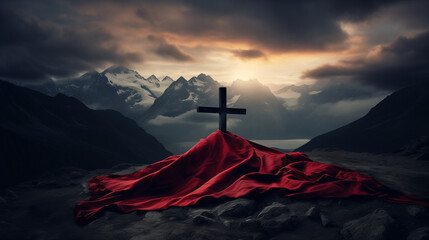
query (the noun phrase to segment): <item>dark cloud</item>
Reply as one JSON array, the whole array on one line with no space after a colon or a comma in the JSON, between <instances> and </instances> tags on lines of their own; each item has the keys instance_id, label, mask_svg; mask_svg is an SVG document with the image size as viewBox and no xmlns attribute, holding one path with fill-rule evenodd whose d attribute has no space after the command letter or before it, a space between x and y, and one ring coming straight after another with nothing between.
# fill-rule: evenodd
<instances>
[{"instance_id":1,"label":"dark cloud","mask_svg":"<svg viewBox=\"0 0 429 240\"><path fill-rule=\"evenodd\" d=\"M326 65L307 71L303 77L318 79L351 79L366 84L368 84L387 89L397 89L409 85L424 81L429 81L429 31L411 38L400 37L390 44L380 48L379 51L360 61L342 62L336 65Z\"/></svg>"},{"instance_id":2,"label":"dark cloud","mask_svg":"<svg viewBox=\"0 0 429 240\"><path fill-rule=\"evenodd\" d=\"M311 103L316 104L333 103L346 100L349 101L364 99L375 97L384 94L376 89L354 82L350 82L344 81L338 80L340 81L330 81L327 83L320 84L318 83L311 85L308 91L301 91L301 95L300 100L301 104Z\"/></svg>"},{"instance_id":3,"label":"dark cloud","mask_svg":"<svg viewBox=\"0 0 429 240\"><path fill-rule=\"evenodd\" d=\"M121 52L115 43L113 37L102 31L87 31L83 29L60 25L50 24L46 24L34 18L28 17L24 18L17 14L11 9L0 7L0 77L13 80L37 80L55 77L64 77L72 75L80 71L85 71L107 63L115 63L122 64L135 61L142 61L141 56L131 53L125 53Z\"/></svg>"},{"instance_id":4,"label":"dark cloud","mask_svg":"<svg viewBox=\"0 0 429 240\"><path fill-rule=\"evenodd\" d=\"M348 65L331 65L327 64L305 72L303 76L305 78L323 79L326 78L330 79L331 78L344 78L349 77L355 75L359 73L360 69L357 68L360 66L346 64Z\"/></svg>"},{"instance_id":5,"label":"dark cloud","mask_svg":"<svg viewBox=\"0 0 429 240\"><path fill-rule=\"evenodd\" d=\"M164 58L169 58L174 60L183 62L194 61L193 57L190 55L186 53L181 50L176 46L167 42L164 38L151 35L149 36L148 37L148 41L149 40L156 45L155 46L154 52L158 55Z\"/></svg>"},{"instance_id":6,"label":"dark cloud","mask_svg":"<svg viewBox=\"0 0 429 240\"><path fill-rule=\"evenodd\" d=\"M124 43L124 48L132 49L142 35L165 36L166 38L153 37L154 48L153 52L162 57L182 62L193 61L193 57L178 47L169 37L188 39L202 45L217 41L227 44L237 43L251 50L232 52L239 58L250 59L274 53L309 51L329 51L347 48L348 34L340 27L340 21L357 22L364 22L382 10L398 6L386 14L409 19L407 27L417 26L421 29L428 25L426 11L427 1L374 1L311 0L295 1L225 0L211 1L189 0L149 0L145 1L133 0L124 1L108 0L65 0L61 1L49 0L34 1L28 0L5 0L0 3L1 36L0 41L0 77L29 79L34 78L61 77L108 64L125 64L142 60L140 55L134 52L128 53L121 51L120 46ZM330 69L336 72L344 71L343 75L350 76L351 69L347 65L345 69ZM137 32L125 32L132 29ZM19 10L17 15L13 10Z\"/></svg>"},{"instance_id":7,"label":"dark cloud","mask_svg":"<svg viewBox=\"0 0 429 240\"><path fill-rule=\"evenodd\" d=\"M255 49L250 49L246 50L235 50L231 52L235 55L235 56L244 60L247 60L259 58L266 58L266 56L262 51Z\"/></svg>"},{"instance_id":8,"label":"dark cloud","mask_svg":"<svg viewBox=\"0 0 429 240\"><path fill-rule=\"evenodd\" d=\"M372 19L378 13L393 15L395 20L405 18L409 19L409 29L413 29L422 22L427 26L427 16L426 12L427 0L376 0L354 1L332 0L321 1L317 0L285 1L269 0L265 1L255 0L222 0L212 1L190 0L148 0L144 1L134 0L123 1L109 0L94 0L90 1L82 0L69 1L71 6L82 5L86 8L101 12L104 7L109 6L109 11L113 8L120 12L126 9L133 9L135 15L141 19L145 29L149 27L154 35L161 32L183 37L187 37L209 42L214 41L245 43L247 47L261 49L267 52L314 51L327 51L343 49L347 48L348 34L340 27L340 21L359 23ZM397 9L386 12L385 10L390 8Z\"/></svg>"},{"instance_id":9,"label":"dark cloud","mask_svg":"<svg viewBox=\"0 0 429 240\"><path fill-rule=\"evenodd\" d=\"M387 11L387 15L392 19L398 20L402 23L408 28L415 29L427 29L429 26L429 15L427 9L429 9L429 1L425 0L411 0L409 1L403 1L397 4Z\"/></svg>"},{"instance_id":10,"label":"dark cloud","mask_svg":"<svg viewBox=\"0 0 429 240\"><path fill-rule=\"evenodd\" d=\"M183 10L174 12L181 18L170 18L163 15L159 16L157 27L165 31L188 36L203 37L214 40L245 42L259 48L282 52L293 51L316 51L338 49L344 48L348 36L341 28L339 24L340 20L355 21L362 21L384 6L390 5L392 1L273 1L203 1L185 0L179 2L183 7L175 7Z\"/></svg>"},{"instance_id":11,"label":"dark cloud","mask_svg":"<svg viewBox=\"0 0 429 240\"><path fill-rule=\"evenodd\" d=\"M322 81L317 81L312 84L295 86L297 85L287 86L277 91L278 96L290 113L286 118L285 124L287 131L283 134L290 134L294 131L297 138L306 138L315 136L339 127L357 119L365 115L371 107L375 106L379 102L387 95L392 92L378 89L374 87L365 85L359 82L352 81L332 80L326 80ZM300 94L292 98L291 91ZM316 119L318 124L314 124Z\"/></svg>"},{"instance_id":12,"label":"dark cloud","mask_svg":"<svg viewBox=\"0 0 429 240\"><path fill-rule=\"evenodd\" d=\"M151 16L152 14L150 12L143 8L138 8L140 9L137 9L135 13L136 13L136 14L139 18L144 20L153 25L155 24L155 23L152 16Z\"/></svg>"}]
</instances>

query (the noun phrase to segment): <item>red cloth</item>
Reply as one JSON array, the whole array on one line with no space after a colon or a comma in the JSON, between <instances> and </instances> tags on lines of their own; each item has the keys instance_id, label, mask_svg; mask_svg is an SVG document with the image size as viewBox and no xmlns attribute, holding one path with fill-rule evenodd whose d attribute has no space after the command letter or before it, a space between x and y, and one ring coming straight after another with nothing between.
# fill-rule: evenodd
<instances>
[{"instance_id":1,"label":"red cloth","mask_svg":"<svg viewBox=\"0 0 429 240\"><path fill-rule=\"evenodd\" d=\"M387 188L368 176L335 165L313 162L305 154L298 152L286 154L270 148L249 141L229 132L216 131L201 141L186 153L182 155L172 156L133 173L124 175L96 176L89 181L89 189L92 193L91 199L76 204L76 220L80 223L87 223L92 220L105 209L109 208L126 213L138 210L154 210L165 209L172 206L191 206L203 199L217 199L223 197L236 198L251 194L260 194L274 189L286 197L293 197L305 199L312 198L341 198L353 196L368 196L384 198L396 202L429 205L429 200L409 195L405 195Z\"/></svg>"}]
</instances>

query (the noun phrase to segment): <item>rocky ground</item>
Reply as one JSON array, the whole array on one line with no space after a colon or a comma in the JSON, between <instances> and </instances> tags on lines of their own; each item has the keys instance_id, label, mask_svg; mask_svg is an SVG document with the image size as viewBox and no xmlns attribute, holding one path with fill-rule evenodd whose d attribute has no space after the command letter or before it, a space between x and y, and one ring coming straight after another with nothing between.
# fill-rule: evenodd
<instances>
[{"instance_id":1,"label":"rocky ground","mask_svg":"<svg viewBox=\"0 0 429 240\"><path fill-rule=\"evenodd\" d=\"M275 194L269 194L256 197L233 199L224 199L214 203L200 204L194 207L172 208L161 211L147 211L124 214L108 211L100 218L85 226L77 226L74 221L73 210L75 203L88 198L87 182L93 175L120 174L134 171L144 166L121 165L114 168L88 172L84 170L73 168L65 168L45 175L39 179L2 190L0 196L0 239L130 239L134 240L159 239L341 239L399 239L416 240L429 239L429 208L421 206L391 203L376 199L324 199L302 200L284 198ZM417 161L413 156L361 154L338 151L316 151L307 154L315 161L337 164L372 176L384 184L401 191L429 197L429 161Z\"/></svg>"}]
</instances>

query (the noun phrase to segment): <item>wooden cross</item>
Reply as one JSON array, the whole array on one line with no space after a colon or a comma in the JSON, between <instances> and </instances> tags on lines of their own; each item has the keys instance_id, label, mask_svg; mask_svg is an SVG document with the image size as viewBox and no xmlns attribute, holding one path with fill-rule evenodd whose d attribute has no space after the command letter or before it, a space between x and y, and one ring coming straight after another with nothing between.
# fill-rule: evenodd
<instances>
[{"instance_id":1,"label":"wooden cross","mask_svg":"<svg viewBox=\"0 0 429 240\"><path fill-rule=\"evenodd\" d=\"M226 105L226 88L224 87L220 87L219 90L219 107L199 107L197 108L197 112L213 113L218 113L219 115L219 128L222 132L226 132L227 126L226 118L227 114L246 114L246 109L238 108L227 108Z\"/></svg>"}]
</instances>

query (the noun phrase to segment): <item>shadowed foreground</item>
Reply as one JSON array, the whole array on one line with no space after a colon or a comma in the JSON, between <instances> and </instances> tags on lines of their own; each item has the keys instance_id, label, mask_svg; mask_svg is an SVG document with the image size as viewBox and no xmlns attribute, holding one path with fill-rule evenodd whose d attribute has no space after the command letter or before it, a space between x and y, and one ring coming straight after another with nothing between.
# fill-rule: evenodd
<instances>
[{"instance_id":1,"label":"shadowed foreground","mask_svg":"<svg viewBox=\"0 0 429 240\"><path fill-rule=\"evenodd\" d=\"M25 183L3 191L0 198L0 233L3 239L286 239L405 239L409 236L417 239L427 233L429 224L429 209L421 206L390 203L382 200L370 199L331 199L295 200L268 194L255 198L241 198L231 201L224 199L214 204L200 204L194 207L172 208L162 211L149 211L121 214L109 211L88 225L82 227L75 224L73 211L75 204L89 197L87 182L92 176L110 174L125 174L144 167L124 165L110 169L91 171L76 169L63 169L52 173L34 181ZM429 165L427 161L417 161L410 157L394 155L383 155L361 154L336 151L332 152L309 152L309 156L316 161L333 163L368 174L387 186L409 193L428 197L427 182L429 182Z\"/></svg>"}]
</instances>

